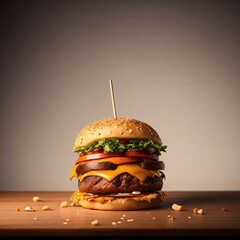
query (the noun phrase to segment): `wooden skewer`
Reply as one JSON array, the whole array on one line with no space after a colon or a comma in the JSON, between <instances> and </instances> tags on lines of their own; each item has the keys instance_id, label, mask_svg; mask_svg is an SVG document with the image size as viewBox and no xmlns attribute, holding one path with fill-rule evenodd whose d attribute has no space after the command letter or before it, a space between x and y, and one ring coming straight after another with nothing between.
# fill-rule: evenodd
<instances>
[{"instance_id":1,"label":"wooden skewer","mask_svg":"<svg viewBox=\"0 0 240 240\"><path fill-rule=\"evenodd\" d=\"M112 103L113 110L114 116L114 118L117 118L116 109L114 95L113 87L112 80L109 80L110 86L111 95Z\"/></svg>"}]
</instances>

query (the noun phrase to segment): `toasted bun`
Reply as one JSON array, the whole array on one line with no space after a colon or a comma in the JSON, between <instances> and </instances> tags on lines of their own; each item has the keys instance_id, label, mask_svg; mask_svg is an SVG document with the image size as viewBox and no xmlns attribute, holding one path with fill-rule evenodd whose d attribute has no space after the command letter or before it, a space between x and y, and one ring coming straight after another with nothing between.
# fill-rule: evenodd
<instances>
[{"instance_id":1,"label":"toasted bun","mask_svg":"<svg viewBox=\"0 0 240 240\"><path fill-rule=\"evenodd\" d=\"M101 203L93 201L81 200L79 204L83 207L88 209L103 210L122 211L135 210L139 210L146 209L155 208L159 207L162 202L160 199L154 199L150 202L146 201L137 201L130 199L123 198L120 198L116 199L112 200L114 201Z\"/></svg>"},{"instance_id":2,"label":"toasted bun","mask_svg":"<svg viewBox=\"0 0 240 240\"><path fill-rule=\"evenodd\" d=\"M103 119L99 121L94 122L88 125L79 132L74 144L73 152L92 143L101 139L107 138L130 139L148 139L153 141L158 144L162 144L161 139L158 134L151 126L144 122L137 120L129 118L119 118L109 118Z\"/></svg>"},{"instance_id":3,"label":"toasted bun","mask_svg":"<svg viewBox=\"0 0 240 240\"><path fill-rule=\"evenodd\" d=\"M84 193L76 192L74 193L73 193L70 199L71 200L76 204L78 204L83 207L88 209L103 210L121 211L128 210L140 210L145 209L156 208L160 206L164 200L166 196L164 192L161 192L157 194L155 193L146 194L142 194L141 197L123 197L119 198L109 197L88 197L84 196Z\"/></svg>"}]
</instances>

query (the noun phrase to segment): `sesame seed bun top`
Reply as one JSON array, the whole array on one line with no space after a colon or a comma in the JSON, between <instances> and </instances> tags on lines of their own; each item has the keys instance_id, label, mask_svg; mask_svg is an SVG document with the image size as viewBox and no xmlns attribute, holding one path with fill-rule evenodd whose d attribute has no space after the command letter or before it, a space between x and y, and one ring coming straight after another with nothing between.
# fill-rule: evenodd
<instances>
[{"instance_id":1,"label":"sesame seed bun top","mask_svg":"<svg viewBox=\"0 0 240 240\"><path fill-rule=\"evenodd\" d=\"M158 134L151 126L144 122L135 119L119 117L120 118L107 118L91 123L85 127L79 132L75 141L73 151L75 151L80 148L85 147L92 143L105 138L129 139L148 139L153 141L158 144L162 144L161 139Z\"/></svg>"}]
</instances>

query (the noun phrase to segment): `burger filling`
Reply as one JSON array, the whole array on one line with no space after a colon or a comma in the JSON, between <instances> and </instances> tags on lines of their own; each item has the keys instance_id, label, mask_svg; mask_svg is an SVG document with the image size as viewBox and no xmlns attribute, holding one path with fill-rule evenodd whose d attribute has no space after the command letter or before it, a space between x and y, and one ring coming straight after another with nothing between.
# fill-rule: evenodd
<instances>
[{"instance_id":1,"label":"burger filling","mask_svg":"<svg viewBox=\"0 0 240 240\"><path fill-rule=\"evenodd\" d=\"M122 194L128 194L130 198L134 197L129 195L137 191L139 199L143 199L147 194L149 199L159 197L163 184L163 179L166 177L162 171L165 167L163 162L158 159L162 152L166 152L167 146L154 143L152 140L142 139L133 139L135 140L109 138L97 141L85 147L75 150L79 155L70 175L70 180L75 176L78 180L79 193L74 193L72 198L81 198L96 199L96 195L106 199L109 197L122 197ZM136 193L134 196L137 200Z\"/></svg>"}]
</instances>

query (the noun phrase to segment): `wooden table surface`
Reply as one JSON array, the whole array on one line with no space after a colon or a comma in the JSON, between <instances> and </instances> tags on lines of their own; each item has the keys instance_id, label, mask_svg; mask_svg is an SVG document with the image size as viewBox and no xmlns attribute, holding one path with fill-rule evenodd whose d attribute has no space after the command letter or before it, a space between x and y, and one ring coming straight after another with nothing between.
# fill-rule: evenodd
<instances>
[{"instance_id":1,"label":"wooden table surface","mask_svg":"<svg viewBox=\"0 0 240 240\"><path fill-rule=\"evenodd\" d=\"M148 236L152 235L161 236L240 236L240 191L205 191L165 192L167 196L163 204L159 208L155 209L132 211L104 211L85 209L79 206L71 206L70 197L73 192L0 192L0 236L139 236ZM171 206L175 203L183 206L183 211L174 211ZM193 208L203 209L204 214L193 214ZM46 211L41 211L44 205L50 206L50 210ZM63 201L67 201L68 207L59 207ZM41 201L34 202L32 198L37 195ZM24 211L26 207L30 207L34 210L29 212ZM92 224L93 220L97 220L97 225Z\"/></svg>"}]
</instances>

